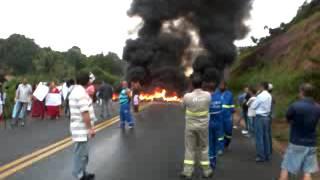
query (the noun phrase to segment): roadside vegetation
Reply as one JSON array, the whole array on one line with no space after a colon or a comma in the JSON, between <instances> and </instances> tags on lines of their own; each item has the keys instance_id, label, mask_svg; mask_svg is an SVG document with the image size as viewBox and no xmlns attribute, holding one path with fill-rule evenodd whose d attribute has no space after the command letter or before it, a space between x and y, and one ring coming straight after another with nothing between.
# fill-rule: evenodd
<instances>
[{"instance_id":1,"label":"roadside vegetation","mask_svg":"<svg viewBox=\"0 0 320 180\"><path fill-rule=\"evenodd\" d=\"M316 100L320 102L320 0L314 0L310 3L306 3L301 6L297 15L289 24L283 24L278 28L270 30L270 36L256 40L256 46L243 48L240 49L240 55L237 61L231 69L232 72L230 85L233 90L237 92L241 91L244 85L253 85L263 81L270 81L274 86L273 95L276 101L275 110L275 119L273 125L273 134L274 138L283 143L287 143L289 132L288 125L284 118L288 105L297 99L299 85L304 82L310 82L316 86L315 96ZM320 134L319 141L320 143Z\"/></svg>"},{"instance_id":2,"label":"roadside vegetation","mask_svg":"<svg viewBox=\"0 0 320 180\"><path fill-rule=\"evenodd\" d=\"M6 118L10 117L12 111L15 88L16 84L20 82L22 78L26 77L28 79L29 83L33 85L39 82L47 82L51 81L62 82L74 78L76 73L82 70L86 70L93 73L98 81L103 80L111 84L115 84L119 82L121 77L124 75L124 68L126 67L126 63L119 58L115 53L109 52L107 55L101 54L90 56L83 55L80 48L74 47L65 52L61 52L55 51L48 47L42 48L35 43L34 40L18 34L14 34L6 39L0 39L0 81L3 85L3 88L6 92L8 96L7 103L5 110L5 114Z\"/></svg>"}]
</instances>

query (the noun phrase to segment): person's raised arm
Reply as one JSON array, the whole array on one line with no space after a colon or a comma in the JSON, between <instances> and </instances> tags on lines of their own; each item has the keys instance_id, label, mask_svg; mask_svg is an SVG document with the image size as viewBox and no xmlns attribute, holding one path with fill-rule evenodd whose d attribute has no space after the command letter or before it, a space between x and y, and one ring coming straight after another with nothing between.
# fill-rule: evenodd
<instances>
[{"instance_id":1,"label":"person's raised arm","mask_svg":"<svg viewBox=\"0 0 320 180\"><path fill-rule=\"evenodd\" d=\"M253 100L252 108L255 110L257 110L261 103L260 99L259 98L258 96L254 102Z\"/></svg>"}]
</instances>

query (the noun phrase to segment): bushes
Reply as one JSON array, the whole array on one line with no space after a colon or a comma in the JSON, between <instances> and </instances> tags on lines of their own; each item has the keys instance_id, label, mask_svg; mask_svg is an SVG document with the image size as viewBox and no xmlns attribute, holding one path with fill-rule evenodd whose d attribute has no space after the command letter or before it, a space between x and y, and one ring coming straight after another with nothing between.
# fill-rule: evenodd
<instances>
[{"instance_id":1,"label":"bushes","mask_svg":"<svg viewBox=\"0 0 320 180\"><path fill-rule=\"evenodd\" d=\"M6 82L4 84L5 91L7 95L5 107L4 105L4 118L6 119L11 118L11 116L13 108L15 102L14 102L16 87L17 83L18 85L18 81L17 79L13 79L13 80Z\"/></svg>"},{"instance_id":2,"label":"bushes","mask_svg":"<svg viewBox=\"0 0 320 180\"><path fill-rule=\"evenodd\" d=\"M235 76L231 77L230 87L233 91L238 92L242 90L244 85L256 85L263 81L267 81L273 83L274 87L273 95L276 101L276 117L283 117L288 105L296 99L298 92L299 85L304 81L303 73L296 71L290 71L280 66L275 66L270 64L261 69L262 68L254 68L245 72L240 73Z\"/></svg>"}]
</instances>

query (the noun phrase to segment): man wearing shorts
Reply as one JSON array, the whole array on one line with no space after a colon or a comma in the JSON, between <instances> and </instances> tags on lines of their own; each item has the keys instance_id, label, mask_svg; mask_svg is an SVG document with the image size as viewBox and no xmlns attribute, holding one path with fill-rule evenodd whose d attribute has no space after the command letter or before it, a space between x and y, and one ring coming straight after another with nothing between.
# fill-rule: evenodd
<instances>
[{"instance_id":1,"label":"man wearing shorts","mask_svg":"<svg viewBox=\"0 0 320 180\"><path fill-rule=\"evenodd\" d=\"M299 93L301 99L290 106L286 116L289 123L291 127L290 134L290 142L282 164L282 169L279 180L288 180L289 177L289 173L296 175L301 173L303 173L303 180L311 180L312 178L311 174L315 173L319 170L317 158L316 137L316 131L318 122L320 118L320 107L313 98L313 94L315 91L314 87L310 84L303 84L300 88L300 95Z\"/></svg>"}]
</instances>

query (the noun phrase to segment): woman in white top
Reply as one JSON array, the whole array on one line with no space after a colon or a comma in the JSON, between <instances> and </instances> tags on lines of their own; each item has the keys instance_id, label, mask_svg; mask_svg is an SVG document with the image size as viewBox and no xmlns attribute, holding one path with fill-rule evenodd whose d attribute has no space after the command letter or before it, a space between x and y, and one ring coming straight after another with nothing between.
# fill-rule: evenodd
<instances>
[{"instance_id":1,"label":"woman in white top","mask_svg":"<svg viewBox=\"0 0 320 180\"><path fill-rule=\"evenodd\" d=\"M248 127L249 133L252 137L253 136L255 132L254 129L255 129L254 126L254 122L256 115L255 109L253 109L253 105L255 100L256 100L256 93L257 93L256 89L252 86L249 87L249 92L247 93L249 93L251 97L247 102L248 110L248 115L247 113L248 119L249 129Z\"/></svg>"}]
</instances>

